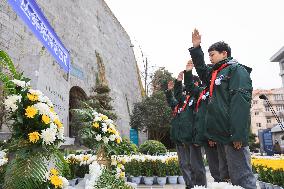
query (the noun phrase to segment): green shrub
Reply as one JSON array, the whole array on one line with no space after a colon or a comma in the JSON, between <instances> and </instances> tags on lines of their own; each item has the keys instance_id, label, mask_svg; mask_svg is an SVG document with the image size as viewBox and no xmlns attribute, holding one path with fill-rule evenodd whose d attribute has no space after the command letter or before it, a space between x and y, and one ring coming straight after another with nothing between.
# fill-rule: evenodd
<instances>
[{"instance_id":1,"label":"green shrub","mask_svg":"<svg viewBox=\"0 0 284 189\"><path fill-rule=\"evenodd\" d=\"M115 150L117 155L128 155L137 154L138 152L138 147L127 138L123 137L122 142L117 146L116 146Z\"/></svg>"},{"instance_id":2,"label":"green shrub","mask_svg":"<svg viewBox=\"0 0 284 189\"><path fill-rule=\"evenodd\" d=\"M142 144L141 144L139 148L139 152L143 153L144 154L154 155L157 154L162 154L166 153L166 147L161 142L153 140L149 140L147 141L146 141Z\"/></svg>"}]
</instances>

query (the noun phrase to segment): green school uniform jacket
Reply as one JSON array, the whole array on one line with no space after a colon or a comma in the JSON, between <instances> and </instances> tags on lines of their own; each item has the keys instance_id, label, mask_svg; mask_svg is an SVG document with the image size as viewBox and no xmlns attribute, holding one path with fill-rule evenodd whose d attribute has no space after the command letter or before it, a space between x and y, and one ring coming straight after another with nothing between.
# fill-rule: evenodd
<instances>
[{"instance_id":1,"label":"green school uniform jacket","mask_svg":"<svg viewBox=\"0 0 284 189\"><path fill-rule=\"evenodd\" d=\"M209 99L205 119L206 135L208 138L223 144L228 144L234 141L241 141L244 146L248 145L248 140L250 129L250 107L252 95L252 82L250 76L251 69L238 63L231 58L222 61L214 65L213 68L207 66L204 62L204 55L200 47L189 49L195 67L201 79L205 81L209 84L210 82L212 71L218 69L222 64L226 63L230 65L223 69L217 74L217 78L214 85L213 95Z\"/></svg>"},{"instance_id":2,"label":"green school uniform jacket","mask_svg":"<svg viewBox=\"0 0 284 189\"><path fill-rule=\"evenodd\" d=\"M209 95L209 93L204 94L199 104L198 109L196 109L197 103L197 101L199 97L202 92L206 87L203 87L195 86L193 82L192 75L192 71L188 71L184 73L184 78L186 90L188 92L195 97L194 115L193 130L193 143L195 144L202 145L206 145L208 144L208 140L206 136L205 135L206 128L205 127L205 117L207 108L207 104Z\"/></svg>"},{"instance_id":3,"label":"green school uniform jacket","mask_svg":"<svg viewBox=\"0 0 284 189\"><path fill-rule=\"evenodd\" d=\"M170 133L171 139L173 142L178 143L187 143L187 144L192 142L192 136L193 114L193 107L194 109L193 101L193 97L189 98L188 102L185 106L184 111L181 111L181 109L184 105L185 104L186 96L182 94L182 82L180 81L175 81L174 92L174 96L176 97L173 97L172 91L166 91L166 95L169 106L171 107L173 111L176 109L177 105L179 105L178 111L176 113L173 117L171 124L172 125Z\"/></svg>"}]
</instances>

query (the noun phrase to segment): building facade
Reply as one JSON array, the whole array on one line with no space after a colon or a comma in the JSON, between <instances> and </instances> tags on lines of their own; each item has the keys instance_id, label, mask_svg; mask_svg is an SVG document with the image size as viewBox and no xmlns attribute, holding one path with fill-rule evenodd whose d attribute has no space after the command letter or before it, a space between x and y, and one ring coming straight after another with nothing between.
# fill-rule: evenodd
<instances>
[{"instance_id":1,"label":"building facade","mask_svg":"<svg viewBox=\"0 0 284 189\"><path fill-rule=\"evenodd\" d=\"M279 89L263 90L258 89L253 91L252 105L251 110L251 126L252 132L258 136L258 130L263 129L271 129L275 127L278 123L270 107L265 100L259 98L260 95L265 95L268 99L274 110L276 114L279 118L280 122L284 122L284 88L277 88Z\"/></svg>"},{"instance_id":2,"label":"building facade","mask_svg":"<svg viewBox=\"0 0 284 189\"><path fill-rule=\"evenodd\" d=\"M278 52L273 55L270 59L271 62L278 62L280 67L280 72L279 74L282 80L282 87L284 87L284 47L282 47Z\"/></svg>"},{"instance_id":3,"label":"building facade","mask_svg":"<svg viewBox=\"0 0 284 189\"><path fill-rule=\"evenodd\" d=\"M50 98L54 103L55 109L59 114L65 126L65 135L69 136L72 130L69 126L69 109L76 107L76 101L92 95L92 89L96 84L96 79L99 79L108 85L111 90L111 96L113 99L113 106L118 117L116 123L122 135L129 137L129 128L130 114L135 103L141 101L142 97L142 88L138 69L132 47L130 38L126 32L107 5L103 0L83 0L79 1L69 0L52 1L40 0L36 1L52 27L64 45L69 51L71 58L71 69L70 74L66 74L60 67L55 60L9 5L6 0L0 2L0 48L8 53L20 71L24 71L24 75L32 79L31 82L32 87L40 90ZM140 140L145 140L145 136L141 135ZM2 132L8 131L3 128Z\"/></svg>"}]
</instances>

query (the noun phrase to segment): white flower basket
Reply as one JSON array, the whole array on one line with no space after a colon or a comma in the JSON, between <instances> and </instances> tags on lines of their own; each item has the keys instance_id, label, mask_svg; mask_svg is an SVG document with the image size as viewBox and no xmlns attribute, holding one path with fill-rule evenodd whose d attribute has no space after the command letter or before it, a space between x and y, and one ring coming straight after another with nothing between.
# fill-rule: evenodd
<instances>
[{"instance_id":1,"label":"white flower basket","mask_svg":"<svg viewBox=\"0 0 284 189\"><path fill-rule=\"evenodd\" d=\"M140 184L141 181L141 177L139 176L137 177L133 177L131 178L131 182L137 184L137 185Z\"/></svg>"},{"instance_id":2,"label":"white flower basket","mask_svg":"<svg viewBox=\"0 0 284 189\"><path fill-rule=\"evenodd\" d=\"M178 176L168 176L168 180L169 184L177 184L177 180Z\"/></svg>"},{"instance_id":3,"label":"white flower basket","mask_svg":"<svg viewBox=\"0 0 284 189\"><path fill-rule=\"evenodd\" d=\"M144 177L144 183L147 185L153 185L154 179L153 175L152 177Z\"/></svg>"},{"instance_id":4,"label":"white flower basket","mask_svg":"<svg viewBox=\"0 0 284 189\"><path fill-rule=\"evenodd\" d=\"M184 186L185 182L183 176L178 176L178 182L179 184L183 184Z\"/></svg>"},{"instance_id":5,"label":"white flower basket","mask_svg":"<svg viewBox=\"0 0 284 189\"><path fill-rule=\"evenodd\" d=\"M167 178L168 177L157 177L157 183L162 186L166 184Z\"/></svg>"}]
</instances>

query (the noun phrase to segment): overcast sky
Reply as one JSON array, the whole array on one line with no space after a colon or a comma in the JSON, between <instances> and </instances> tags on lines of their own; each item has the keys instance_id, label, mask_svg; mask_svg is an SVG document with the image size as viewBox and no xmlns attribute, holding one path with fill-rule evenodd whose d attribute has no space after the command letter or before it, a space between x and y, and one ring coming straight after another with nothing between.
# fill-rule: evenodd
<instances>
[{"instance_id":1,"label":"overcast sky","mask_svg":"<svg viewBox=\"0 0 284 189\"><path fill-rule=\"evenodd\" d=\"M268 89L281 87L281 79L279 75L279 64L269 60L274 54L284 46L284 15L283 11L284 7L284 1L282 0L221 0L125 0L105 0L108 5L129 35L134 45L135 52L140 52L139 45L150 64L159 67L165 67L176 77L179 71L183 70L187 61L190 57L189 53L187 49L191 46L191 33L194 28L198 28L202 36L202 47L205 53L207 63L209 63L207 49L213 43L222 40L228 43L232 49L232 56L241 63L253 68L252 77L254 88ZM138 63L142 66L141 55L137 54Z\"/></svg>"}]
</instances>

